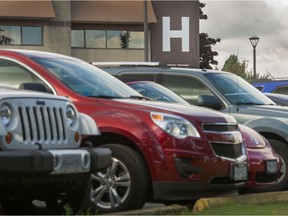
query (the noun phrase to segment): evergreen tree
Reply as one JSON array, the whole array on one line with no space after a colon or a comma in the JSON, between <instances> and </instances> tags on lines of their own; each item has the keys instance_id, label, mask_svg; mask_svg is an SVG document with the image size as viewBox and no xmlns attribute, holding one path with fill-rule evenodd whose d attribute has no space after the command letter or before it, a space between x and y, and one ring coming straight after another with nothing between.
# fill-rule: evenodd
<instances>
[{"instance_id":1,"label":"evergreen tree","mask_svg":"<svg viewBox=\"0 0 288 216\"><path fill-rule=\"evenodd\" d=\"M5 31L4 30L0 28L0 45L3 44L12 44L12 40L13 41L11 38L7 37L3 34L1 34Z\"/></svg>"},{"instance_id":2,"label":"evergreen tree","mask_svg":"<svg viewBox=\"0 0 288 216\"><path fill-rule=\"evenodd\" d=\"M215 44L221 41L221 39L220 38L214 39L215 38L210 38L207 33L199 33L199 37L200 53L199 64L200 68L204 69L212 69L212 66L210 65L218 65L218 61L213 58L216 56L218 56L218 52L212 50L212 46L217 45ZM206 5L205 3L199 2L199 10L200 8L199 15L199 19L206 20L208 19L208 17L205 13L204 15L203 9Z\"/></svg>"}]
</instances>

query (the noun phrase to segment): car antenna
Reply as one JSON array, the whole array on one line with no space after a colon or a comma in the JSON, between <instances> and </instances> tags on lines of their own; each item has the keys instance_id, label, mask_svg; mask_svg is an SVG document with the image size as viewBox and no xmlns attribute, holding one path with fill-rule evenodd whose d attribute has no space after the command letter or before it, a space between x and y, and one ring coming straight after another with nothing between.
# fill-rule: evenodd
<instances>
[{"instance_id":1,"label":"car antenna","mask_svg":"<svg viewBox=\"0 0 288 216\"><path fill-rule=\"evenodd\" d=\"M237 88L236 97L237 97L236 104L237 108L236 106L236 112L240 111L239 110L239 83L238 82L239 80L237 75L236 80L237 84Z\"/></svg>"}]
</instances>

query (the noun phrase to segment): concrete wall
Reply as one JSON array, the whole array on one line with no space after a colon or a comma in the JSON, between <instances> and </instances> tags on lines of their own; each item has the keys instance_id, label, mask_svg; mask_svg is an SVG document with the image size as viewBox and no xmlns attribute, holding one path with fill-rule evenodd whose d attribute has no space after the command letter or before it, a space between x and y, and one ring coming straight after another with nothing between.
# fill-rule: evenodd
<instances>
[{"instance_id":1,"label":"concrete wall","mask_svg":"<svg viewBox=\"0 0 288 216\"><path fill-rule=\"evenodd\" d=\"M54 19L49 20L48 24L44 29L44 46L48 52L49 51L68 55L71 55L71 2L69 1L59 1L56 0L52 1L56 18Z\"/></svg>"},{"instance_id":2,"label":"concrete wall","mask_svg":"<svg viewBox=\"0 0 288 216\"><path fill-rule=\"evenodd\" d=\"M144 50L135 50L115 49L80 49L76 48L78 49L72 49L72 51L71 55L89 62L98 61L96 62L123 61L144 61Z\"/></svg>"}]
</instances>

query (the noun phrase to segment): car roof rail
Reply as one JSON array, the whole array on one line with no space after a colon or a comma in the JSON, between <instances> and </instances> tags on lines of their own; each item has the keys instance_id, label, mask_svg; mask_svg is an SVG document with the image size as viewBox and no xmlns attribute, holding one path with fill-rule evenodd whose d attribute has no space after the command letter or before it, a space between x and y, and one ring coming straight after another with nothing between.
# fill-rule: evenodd
<instances>
[{"instance_id":1,"label":"car roof rail","mask_svg":"<svg viewBox=\"0 0 288 216\"><path fill-rule=\"evenodd\" d=\"M98 67L113 67L130 66L158 66L161 64L158 62L128 62L122 61L124 62L92 62L91 64Z\"/></svg>"}]
</instances>

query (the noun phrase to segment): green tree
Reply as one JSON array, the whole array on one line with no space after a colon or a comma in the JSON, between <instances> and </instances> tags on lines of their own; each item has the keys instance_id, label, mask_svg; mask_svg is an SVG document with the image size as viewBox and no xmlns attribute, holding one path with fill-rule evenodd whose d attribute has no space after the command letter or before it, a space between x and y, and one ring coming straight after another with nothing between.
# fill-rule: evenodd
<instances>
[{"instance_id":1,"label":"green tree","mask_svg":"<svg viewBox=\"0 0 288 216\"><path fill-rule=\"evenodd\" d=\"M221 70L233 73L241 77L247 81L250 82L254 80L254 76L252 75L252 71L247 70L248 65L248 61L244 59L240 60L237 55L233 54L231 54L228 59L227 58ZM267 72L263 75L260 75L258 72L256 75L256 79L267 80L272 80L273 78L269 72Z\"/></svg>"},{"instance_id":2,"label":"green tree","mask_svg":"<svg viewBox=\"0 0 288 216\"><path fill-rule=\"evenodd\" d=\"M222 71L226 71L231 72L245 79L247 79L249 73L247 71L247 67L248 65L246 60L239 60L237 55L233 54L231 55L230 55L228 59L227 58L222 68Z\"/></svg>"},{"instance_id":3,"label":"green tree","mask_svg":"<svg viewBox=\"0 0 288 216\"><path fill-rule=\"evenodd\" d=\"M218 65L218 61L213 58L217 56L218 56L218 52L212 50L212 46L217 45L215 44L221 41L221 39L220 38L214 39L215 38L210 38L207 33L199 33L199 39L200 51L199 64L200 68L204 69L212 69L212 66L210 65ZM205 3L199 2L199 19L206 20L208 19L208 17L205 13L204 15L203 9L206 5Z\"/></svg>"},{"instance_id":4,"label":"green tree","mask_svg":"<svg viewBox=\"0 0 288 216\"><path fill-rule=\"evenodd\" d=\"M128 47L130 40L131 37L130 32L127 32L123 34L121 32L120 35L120 44L121 48L128 48Z\"/></svg>"},{"instance_id":5,"label":"green tree","mask_svg":"<svg viewBox=\"0 0 288 216\"><path fill-rule=\"evenodd\" d=\"M13 39L12 41L12 39L8 37L1 33L5 32L4 31L4 30L0 28L0 45L3 44L12 44Z\"/></svg>"}]
</instances>

